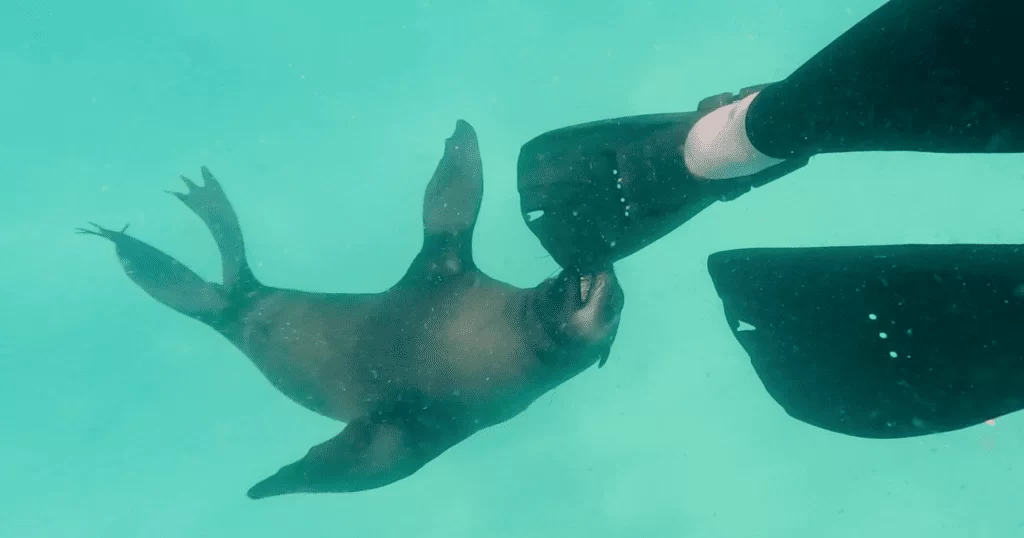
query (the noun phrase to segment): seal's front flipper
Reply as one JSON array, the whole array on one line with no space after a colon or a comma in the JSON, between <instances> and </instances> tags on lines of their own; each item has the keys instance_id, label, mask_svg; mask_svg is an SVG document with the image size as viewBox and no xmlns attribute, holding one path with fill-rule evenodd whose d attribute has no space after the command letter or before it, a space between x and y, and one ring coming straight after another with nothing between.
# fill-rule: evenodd
<instances>
[{"instance_id":1,"label":"seal's front flipper","mask_svg":"<svg viewBox=\"0 0 1024 538\"><path fill-rule=\"evenodd\" d=\"M277 473L253 486L248 492L248 498L257 499L296 493L334 493L363 491L382 487L408 477L466 436L454 433L458 429L442 420L451 416L438 410L439 415L428 421L422 406L410 406L406 412L393 412L358 418L347 424L339 435L310 449L305 457L280 469ZM414 408L422 414L414 414Z\"/></svg>"},{"instance_id":2,"label":"seal's front flipper","mask_svg":"<svg viewBox=\"0 0 1024 538\"><path fill-rule=\"evenodd\" d=\"M693 125L709 112L738 98L729 94L722 94L702 100L697 111L625 117L592 122L549 131L522 145L518 161L518 184L522 215L543 246L562 267L590 271L626 257L667 234L716 201L736 198L754 187L765 184L806 164L806 159L787 161L756 174L733 180L698 181L688 171L683 159L683 146ZM739 92L743 97L756 87Z\"/></svg>"},{"instance_id":3,"label":"seal's front flipper","mask_svg":"<svg viewBox=\"0 0 1024 538\"><path fill-rule=\"evenodd\" d=\"M244 241L237 216L222 187L207 167L203 166L201 170L204 183L201 187L185 176L180 177L187 187L188 193L168 192L180 200L197 215L201 218L214 238L222 259L223 284L225 288L231 291L250 289L257 284L246 259Z\"/></svg>"},{"instance_id":4,"label":"seal's front flipper","mask_svg":"<svg viewBox=\"0 0 1024 538\"><path fill-rule=\"evenodd\" d=\"M229 303L222 287L212 283L207 282L176 259L142 241L129 236L125 233L127 226L119 232L93 224L94 230L78 228L77 233L95 235L107 239L114 243L117 255L127 275L150 296L165 305L181 313L208 323L213 323Z\"/></svg>"},{"instance_id":5,"label":"seal's front flipper","mask_svg":"<svg viewBox=\"0 0 1024 538\"><path fill-rule=\"evenodd\" d=\"M426 189L424 200L423 216L425 233L429 234L448 233L446 234L471 233L477 219L481 207L483 191L482 165L477 135L471 125L463 120L458 120L454 132L445 142L445 150Z\"/></svg>"},{"instance_id":6,"label":"seal's front flipper","mask_svg":"<svg viewBox=\"0 0 1024 538\"><path fill-rule=\"evenodd\" d=\"M730 326L770 395L794 418L824 429L864 438L897 438L959 430L1024 408L1024 271L1024 247L1008 245L903 245L854 247L754 249L719 252L708 258L709 270Z\"/></svg>"},{"instance_id":7,"label":"seal's front flipper","mask_svg":"<svg viewBox=\"0 0 1024 538\"><path fill-rule=\"evenodd\" d=\"M406 282L430 280L475 269L472 252L472 236L482 203L483 191L482 165L478 141L475 131L467 121L458 120L455 130L445 143L445 150L425 191L423 206L424 241L421 250L405 277Z\"/></svg>"}]
</instances>

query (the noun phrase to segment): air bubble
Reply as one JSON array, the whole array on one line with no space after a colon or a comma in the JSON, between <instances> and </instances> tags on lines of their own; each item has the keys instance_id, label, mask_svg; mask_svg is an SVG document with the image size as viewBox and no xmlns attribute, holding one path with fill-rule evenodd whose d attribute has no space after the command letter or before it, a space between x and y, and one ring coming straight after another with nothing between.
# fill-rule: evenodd
<instances>
[{"instance_id":1,"label":"air bubble","mask_svg":"<svg viewBox=\"0 0 1024 538\"><path fill-rule=\"evenodd\" d=\"M877 316L874 314L872 313L868 315L868 318L873 321L876 320L877 320Z\"/></svg>"},{"instance_id":2,"label":"air bubble","mask_svg":"<svg viewBox=\"0 0 1024 538\"><path fill-rule=\"evenodd\" d=\"M879 335L880 338L884 339L888 338L888 334L884 332L880 332Z\"/></svg>"},{"instance_id":3,"label":"air bubble","mask_svg":"<svg viewBox=\"0 0 1024 538\"><path fill-rule=\"evenodd\" d=\"M898 353L894 351L890 351L888 355L892 358L896 358L898 357Z\"/></svg>"}]
</instances>

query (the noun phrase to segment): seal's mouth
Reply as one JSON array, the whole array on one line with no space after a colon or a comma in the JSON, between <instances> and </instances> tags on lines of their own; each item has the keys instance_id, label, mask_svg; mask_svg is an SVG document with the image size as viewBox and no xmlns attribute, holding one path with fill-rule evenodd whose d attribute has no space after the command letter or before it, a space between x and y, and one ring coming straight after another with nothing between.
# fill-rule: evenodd
<instances>
[{"instance_id":1,"label":"seal's mouth","mask_svg":"<svg viewBox=\"0 0 1024 538\"><path fill-rule=\"evenodd\" d=\"M564 269L558 277L547 279L538 289L540 321L551 340L551 344L580 359L592 358L598 360L601 367L607 360L610 348L615 338L624 301L624 293L611 267L594 272L580 272L574 269Z\"/></svg>"},{"instance_id":2,"label":"seal's mouth","mask_svg":"<svg viewBox=\"0 0 1024 538\"><path fill-rule=\"evenodd\" d=\"M589 296L591 290L594 277L593 275L581 275L579 281L580 296L583 303L585 304L588 302Z\"/></svg>"},{"instance_id":3,"label":"seal's mouth","mask_svg":"<svg viewBox=\"0 0 1024 538\"><path fill-rule=\"evenodd\" d=\"M579 306L573 314L572 322L580 335L593 342L599 342L605 340L609 334L613 334L618 322L623 304L623 293L613 273L608 270L596 273L581 274L578 278L579 294Z\"/></svg>"}]
</instances>

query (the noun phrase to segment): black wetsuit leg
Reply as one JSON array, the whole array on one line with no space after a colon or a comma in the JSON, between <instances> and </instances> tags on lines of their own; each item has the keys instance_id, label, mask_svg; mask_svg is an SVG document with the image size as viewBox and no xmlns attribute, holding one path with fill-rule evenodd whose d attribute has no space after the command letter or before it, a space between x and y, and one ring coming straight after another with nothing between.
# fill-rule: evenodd
<instances>
[{"instance_id":1,"label":"black wetsuit leg","mask_svg":"<svg viewBox=\"0 0 1024 538\"><path fill-rule=\"evenodd\" d=\"M765 154L777 158L808 157L816 154L858 151L912 151L954 153L1024 153L1024 0L890 0L817 54L786 79L763 90L752 103L747 116L747 133L753 145Z\"/></svg>"}]
</instances>

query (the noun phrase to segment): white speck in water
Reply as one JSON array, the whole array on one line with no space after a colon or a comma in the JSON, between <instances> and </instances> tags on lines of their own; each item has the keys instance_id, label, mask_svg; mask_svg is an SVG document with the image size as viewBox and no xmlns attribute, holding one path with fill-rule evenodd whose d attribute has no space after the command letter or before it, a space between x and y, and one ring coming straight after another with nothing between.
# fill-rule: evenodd
<instances>
[{"instance_id":1,"label":"white speck in water","mask_svg":"<svg viewBox=\"0 0 1024 538\"><path fill-rule=\"evenodd\" d=\"M868 315L868 318L871 320L877 320L877 316L874 314L872 313Z\"/></svg>"},{"instance_id":2,"label":"white speck in water","mask_svg":"<svg viewBox=\"0 0 1024 538\"><path fill-rule=\"evenodd\" d=\"M898 353L894 351L890 351L888 355L892 358L896 358L898 357Z\"/></svg>"},{"instance_id":3,"label":"white speck in water","mask_svg":"<svg viewBox=\"0 0 1024 538\"><path fill-rule=\"evenodd\" d=\"M882 339L886 339L888 336L888 334L884 332L880 332L878 336Z\"/></svg>"},{"instance_id":4,"label":"white speck in water","mask_svg":"<svg viewBox=\"0 0 1024 538\"><path fill-rule=\"evenodd\" d=\"M375 380L378 379L378 373L375 369L370 371L373 379Z\"/></svg>"}]
</instances>

